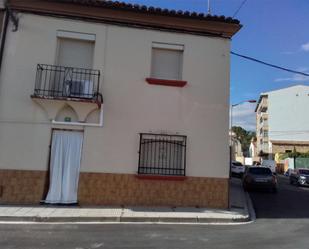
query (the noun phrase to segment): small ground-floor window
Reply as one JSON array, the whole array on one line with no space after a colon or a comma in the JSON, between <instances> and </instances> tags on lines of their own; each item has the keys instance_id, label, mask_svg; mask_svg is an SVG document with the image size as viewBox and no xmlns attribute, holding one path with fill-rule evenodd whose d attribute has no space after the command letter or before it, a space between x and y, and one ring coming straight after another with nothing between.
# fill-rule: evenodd
<instances>
[{"instance_id":1,"label":"small ground-floor window","mask_svg":"<svg viewBox=\"0 0 309 249\"><path fill-rule=\"evenodd\" d=\"M164 175L185 176L186 172L186 136L176 135L155 134L151 134L141 133L140 136L139 161L138 173L141 174Z\"/></svg>"}]
</instances>

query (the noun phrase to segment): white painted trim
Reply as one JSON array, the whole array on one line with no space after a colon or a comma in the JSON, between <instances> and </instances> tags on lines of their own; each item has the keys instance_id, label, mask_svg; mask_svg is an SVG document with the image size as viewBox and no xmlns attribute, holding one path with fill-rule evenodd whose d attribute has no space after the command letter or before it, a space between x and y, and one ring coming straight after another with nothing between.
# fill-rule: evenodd
<instances>
[{"instance_id":1,"label":"white painted trim","mask_svg":"<svg viewBox=\"0 0 309 249\"><path fill-rule=\"evenodd\" d=\"M74 122L64 122L60 121L52 120L52 124L60 125L77 126L81 126L98 127L103 127L103 106L101 106L100 114L100 118L99 123L90 123Z\"/></svg>"},{"instance_id":2,"label":"white painted trim","mask_svg":"<svg viewBox=\"0 0 309 249\"><path fill-rule=\"evenodd\" d=\"M94 34L81 33L77 32L68 31L58 30L57 33L57 37L64 38L75 39L89 41L95 41L96 39L96 35Z\"/></svg>"},{"instance_id":3,"label":"white painted trim","mask_svg":"<svg viewBox=\"0 0 309 249\"><path fill-rule=\"evenodd\" d=\"M184 45L178 44L172 44L164 43L156 42L152 42L152 47L155 48L166 49L173 50L184 51Z\"/></svg>"},{"instance_id":4,"label":"white painted trim","mask_svg":"<svg viewBox=\"0 0 309 249\"><path fill-rule=\"evenodd\" d=\"M176 225L197 226L233 226L246 225L254 223L254 221L235 222L235 221L231 222L225 221L227 222L220 222L220 220L217 222L203 222L205 223L197 222L159 222L152 222L148 221L144 222L138 222L132 221L134 222L112 221L62 221L64 222L58 221L59 222L53 221L0 221L0 224L8 224L29 225L43 225L41 226L48 225L74 225L79 224L83 225L94 224L102 225L102 224L106 225L111 224L120 224L124 225L128 224L133 225L140 225L151 224L149 225L158 224L164 226ZM22 218L19 219L22 220Z\"/></svg>"}]
</instances>

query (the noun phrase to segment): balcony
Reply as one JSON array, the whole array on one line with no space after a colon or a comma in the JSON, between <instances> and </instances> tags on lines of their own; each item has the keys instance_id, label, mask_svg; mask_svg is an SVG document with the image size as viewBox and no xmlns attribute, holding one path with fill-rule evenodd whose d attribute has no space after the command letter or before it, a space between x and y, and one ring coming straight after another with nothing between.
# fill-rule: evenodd
<instances>
[{"instance_id":1,"label":"balcony","mask_svg":"<svg viewBox=\"0 0 309 249\"><path fill-rule=\"evenodd\" d=\"M61 110L66 106L68 106L74 110L80 122L84 122L89 114L96 109L100 109L103 102L103 97L99 91L100 75L100 70L77 68L70 67L42 64L37 65L34 93L30 97L44 108L50 119L54 120Z\"/></svg>"},{"instance_id":2,"label":"balcony","mask_svg":"<svg viewBox=\"0 0 309 249\"><path fill-rule=\"evenodd\" d=\"M259 112L262 113L266 113L268 108L268 99L267 97L263 97L259 105Z\"/></svg>"},{"instance_id":3,"label":"balcony","mask_svg":"<svg viewBox=\"0 0 309 249\"><path fill-rule=\"evenodd\" d=\"M67 99L79 101L90 101L102 103L102 96L99 92L100 71L98 70L87 69L58 66L41 64L37 64L37 69L35 87L33 97L49 98L62 99Z\"/></svg>"},{"instance_id":4,"label":"balcony","mask_svg":"<svg viewBox=\"0 0 309 249\"><path fill-rule=\"evenodd\" d=\"M269 126L268 121L264 121L263 124L263 128L264 130L268 130Z\"/></svg>"},{"instance_id":5,"label":"balcony","mask_svg":"<svg viewBox=\"0 0 309 249\"><path fill-rule=\"evenodd\" d=\"M262 147L263 152L268 153L269 153L269 147L267 142L264 142L263 146Z\"/></svg>"}]
</instances>

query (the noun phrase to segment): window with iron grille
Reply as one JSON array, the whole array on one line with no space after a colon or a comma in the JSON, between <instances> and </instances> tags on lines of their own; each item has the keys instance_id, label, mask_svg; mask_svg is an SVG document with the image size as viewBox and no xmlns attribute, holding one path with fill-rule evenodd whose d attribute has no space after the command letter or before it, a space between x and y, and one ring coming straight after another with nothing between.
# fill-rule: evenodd
<instances>
[{"instance_id":1,"label":"window with iron grille","mask_svg":"<svg viewBox=\"0 0 309 249\"><path fill-rule=\"evenodd\" d=\"M142 133L140 136L139 161L138 173L141 174L164 175L185 176L186 164L186 136L177 135L173 135L151 134Z\"/></svg>"}]
</instances>

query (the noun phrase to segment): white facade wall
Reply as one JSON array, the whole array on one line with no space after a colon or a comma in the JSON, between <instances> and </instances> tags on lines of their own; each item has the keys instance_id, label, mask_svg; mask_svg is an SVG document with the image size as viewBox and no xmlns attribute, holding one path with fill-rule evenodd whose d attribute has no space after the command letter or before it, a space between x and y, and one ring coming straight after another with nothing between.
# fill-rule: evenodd
<instances>
[{"instance_id":1,"label":"white facade wall","mask_svg":"<svg viewBox=\"0 0 309 249\"><path fill-rule=\"evenodd\" d=\"M309 117L308 113L309 103L309 86L304 86L301 85L274 91L268 93L269 132L269 141L309 141Z\"/></svg>"},{"instance_id":2,"label":"white facade wall","mask_svg":"<svg viewBox=\"0 0 309 249\"><path fill-rule=\"evenodd\" d=\"M44 110L30 98L34 88L37 63L54 64L56 60L57 40L57 30L72 31L96 35L93 68L101 70L102 75L100 85L104 100L104 127L85 127L81 171L86 172L125 173L136 174L138 167L139 132L165 132L171 134L177 133L188 136L187 153L187 176L223 177L227 178L229 170L228 125L229 99L230 41L226 39L198 36L91 23L58 18L21 14L18 32L11 32L11 26L8 30L3 66L0 81L0 169L47 170L52 126ZM160 42L184 45L183 68L183 80L187 80L188 84L182 88L146 84L145 78L150 76L152 42ZM72 129L71 125L58 127Z\"/></svg>"}]
</instances>

